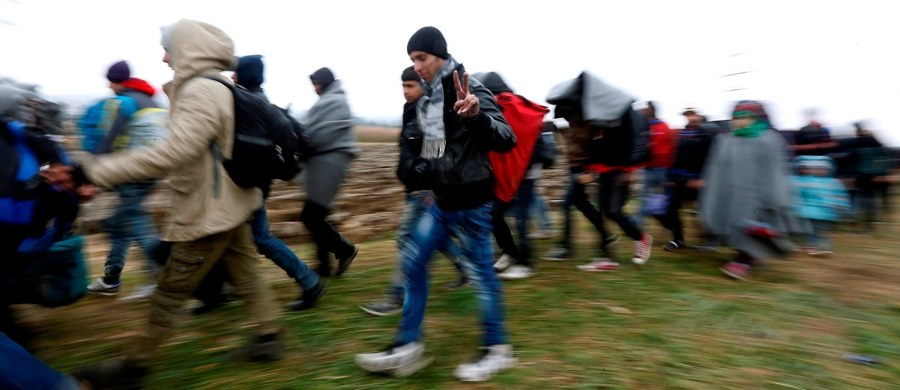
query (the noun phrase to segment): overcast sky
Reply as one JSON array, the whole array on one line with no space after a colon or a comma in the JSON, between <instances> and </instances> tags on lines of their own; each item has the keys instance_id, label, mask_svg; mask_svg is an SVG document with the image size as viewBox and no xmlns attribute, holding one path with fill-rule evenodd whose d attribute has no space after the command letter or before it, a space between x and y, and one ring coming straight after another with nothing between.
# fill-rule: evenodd
<instances>
[{"instance_id":1,"label":"overcast sky","mask_svg":"<svg viewBox=\"0 0 900 390\"><path fill-rule=\"evenodd\" d=\"M660 102L662 118L675 128L683 125L682 109L694 105L714 119L726 118L735 99L751 98L766 101L777 127L795 128L805 124L804 110L817 106L822 122L840 132L856 120L865 119L889 144L900 145L900 118L893 112L900 101L900 60L895 42L900 33L891 2L867 1L595 1L356 1L334 0L315 2L254 0L248 1L0 0L0 74L40 86L47 95L108 94L105 72L111 63L124 58L131 64L132 74L159 86L170 79L172 72L161 60L163 52L159 44L159 27L187 17L220 26L235 40L237 55L262 54L266 64L265 89L273 102L306 110L317 99L307 76L319 67L329 66L343 82L355 115L370 117L399 117L403 102L399 79L401 71L411 63L405 50L408 37L420 27L433 24L444 32L450 53L472 72L495 71L501 74L516 92L541 103L552 86L586 69L642 100L652 99ZM751 72L729 78L725 74Z\"/></svg>"}]
</instances>

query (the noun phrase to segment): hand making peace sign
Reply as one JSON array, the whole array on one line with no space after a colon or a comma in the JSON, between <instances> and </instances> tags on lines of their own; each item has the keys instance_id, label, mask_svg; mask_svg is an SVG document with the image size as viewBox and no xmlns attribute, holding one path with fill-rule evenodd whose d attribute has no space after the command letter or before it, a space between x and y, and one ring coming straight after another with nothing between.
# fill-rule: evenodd
<instances>
[{"instance_id":1,"label":"hand making peace sign","mask_svg":"<svg viewBox=\"0 0 900 390\"><path fill-rule=\"evenodd\" d=\"M479 113L479 99L469 91L469 76L467 72L463 75L462 85L460 82L458 71L454 70L453 75L454 83L457 95L457 100L454 106L454 108L459 116L463 118L471 118Z\"/></svg>"}]
</instances>

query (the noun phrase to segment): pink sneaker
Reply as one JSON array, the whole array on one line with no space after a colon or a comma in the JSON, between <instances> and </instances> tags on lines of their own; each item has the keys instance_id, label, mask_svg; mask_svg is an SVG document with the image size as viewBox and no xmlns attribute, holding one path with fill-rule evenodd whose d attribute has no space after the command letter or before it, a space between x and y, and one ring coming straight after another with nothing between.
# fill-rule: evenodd
<instances>
[{"instance_id":1,"label":"pink sneaker","mask_svg":"<svg viewBox=\"0 0 900 390\"><path fill-rule=\"evenodd\" d=\"M720 268L723 273L732 278L739 280L746 280L749 276L749 265L739 263L732 261Z\"/></svg>"},{"instance_id":2,"label":"pink sneaker","mask_svg":"<svg viewBox=\"0 0 900 390\"><path fill-rule=\"evenodd\" d=\"M632 260L635 265L645 265L650 257L653 239L648 233L644 233L640 241L635 241L635 249L634 256Z\"/></svg>"},{"instance_id":3,"label":"pink sneaker","mask_svg":"<svg viewBox=\"0 0 900 390\"><path fill-rule=\"evenodd\" d=\"M619 263L608 259L601 259L603 260L598 260L585 264L576 266L577 268L584 271L593 272L616 271L619 267Z\"/></svg>"}]
</instances>

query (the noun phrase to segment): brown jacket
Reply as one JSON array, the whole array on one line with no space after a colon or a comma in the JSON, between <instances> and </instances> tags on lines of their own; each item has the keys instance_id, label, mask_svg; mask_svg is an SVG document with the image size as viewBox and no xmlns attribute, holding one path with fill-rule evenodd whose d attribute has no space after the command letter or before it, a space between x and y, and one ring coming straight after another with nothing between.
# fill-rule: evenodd
<instances>
[{"instance_id":1,"label":"brown jacket","mask_svg":"<svg viewBox=\"0 0 900 390\"><path fill-rule=\"evenodd\" d=\"M559 129L564 141L566 154L570 167L584 166L589 160L589 154L587 148L593 136L591 129L587 124L578 124L570 123L568 128Z\"/></svg>"},{"instance_id":2,"label":"brown jacket","mask_svg":"<svg viewBox=\"0 0 900 390\"><path fill-rule=\"evenodd\" d=\"M164 230L164 239L177 242L191 241L213 234L230 230L247 221L263 200L258 189L245 189L234 184L220 163L214 158L212 144L216 144L226 158L231 154L234 129L234 102L230 91L218 82L196 76L217 75L230 67L234 57L233 42L223 31L206 23L181 19L172 30L171 65L174 71L174 79L163 87L170 100L169 133L165 140L149 147L128 152L98 157L83 163L84 173L90 181L102 187L168 176L171 189L171 216L169 224Z\"/></svg>"}]
</instances>

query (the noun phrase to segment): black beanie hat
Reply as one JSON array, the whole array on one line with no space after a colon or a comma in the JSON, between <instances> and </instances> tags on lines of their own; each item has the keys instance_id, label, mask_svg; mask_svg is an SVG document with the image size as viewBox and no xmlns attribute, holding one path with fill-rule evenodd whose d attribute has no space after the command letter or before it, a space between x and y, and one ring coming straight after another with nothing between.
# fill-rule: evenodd
<instances>
[{"instance_id":1,"label":"black beanie hat","mask_svg":"<svg viewBox=\"0 0 900 390\"><path fill-rule=\"evenodd\" d=\"M312 74L310 76L310 80L314 83L319 84L323 90L327 89L335 80L335 78L331 70L326 67L324 67L317 70Z\"/></svg>"},{"instance_id":2,"label":"black beanie hat","mask_svg":"<svg viewBox=\"0 0 900 390\"><path fill-rule=\"evenodd\" d=\"M411 81L418 82L420 81L420 77L416 71L415 71L413 66L411 66L403 70L401 77L401 81Z\"/></svg>"},{"instance_id":3,"label":"black beanie hat","mask_svg":"<svg viewBox=\"0 0 900 390\"><path fill-rule=\"evenodd\" d=\"M128 65L125 61L119 61L110 66L107 73L107 79L111 82L116 83L120 83L125 81L130 78L130 69Z\"/></svg>"},{"instance_id":4,"label":"black beanie hat","mask_svg":"<svg viewBox=\"0 0 900 390\"><path fill-rule=\"evenodd\" d=\"M420 29L412 35L408 42L407 49L407 53L410 54L414 51L422 51L436 56L443 59L448 59L449 55L447 48L447 43L442 33L436 27L428 26Z\"/></svg>"},{"instance_id":5,"label":"black beanie hat","mask_svg":"<svg viewBox=\"0 0 900 390\"><path fill-rule=\"evenodd\" d=\"M247 55L239 58L235 71L237 75L237 84L241 85L249 90L259 89L264 80L263 72L264 68L261 55Z\"/></svg>"}]
</instances>

